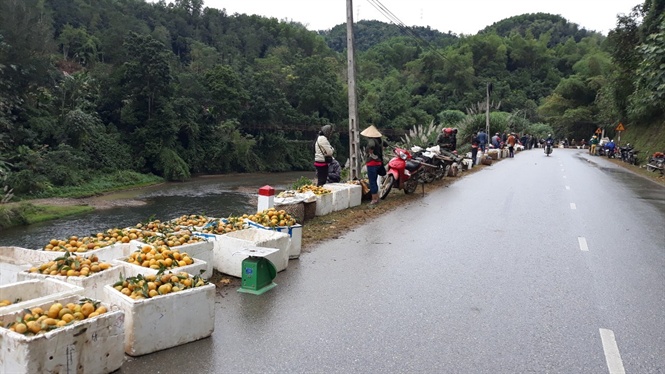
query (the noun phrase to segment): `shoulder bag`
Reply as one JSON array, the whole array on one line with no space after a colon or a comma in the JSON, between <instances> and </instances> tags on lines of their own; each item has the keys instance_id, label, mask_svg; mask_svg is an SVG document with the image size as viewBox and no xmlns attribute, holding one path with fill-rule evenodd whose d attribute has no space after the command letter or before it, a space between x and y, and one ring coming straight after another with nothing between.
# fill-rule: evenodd
<instances>
[{"instance_id":1,"label":"shoulder bag","mask_svg":"<svg viewBox=\"0 0 665 374\"><path fill-rule=\"evenodd\" d=\"M324 156L325 163L329 164L332 163L332 155L326 155L325 151L323 149L318 142L318 138L317 141L317 145L321 151Z\"/></svg>"}]
</instances>

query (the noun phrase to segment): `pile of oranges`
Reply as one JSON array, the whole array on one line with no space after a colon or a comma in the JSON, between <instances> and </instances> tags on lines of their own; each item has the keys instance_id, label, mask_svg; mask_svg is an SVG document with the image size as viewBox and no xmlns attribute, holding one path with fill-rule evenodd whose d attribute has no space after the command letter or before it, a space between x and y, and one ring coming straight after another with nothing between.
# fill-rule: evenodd
<instances>
[{"instance_id":1,"label":"pile of oranges","mask_svg":"<svg viewBox=\"0 0 665 374\"><path fill-rule=\"evenodd\" d=\"M93 318L107 312L107 308L97 301L88 299L82 299L78 304L70 303L63 305L60 303L51 304L45 311L42 307L37 307L24 311L22 315L17 316L16 321L10 323L5 327L10 330L21 334L30 335L35 335L46 332L83 320Z\"/></svg>"},{"instance_id":2,"label":"pile of oranges","mask_svg":"<svg viewBox=\"0 0 665 374\"><path fill-rule=\"evenodd\" d=\"M114 228L89 236L82 237L72 236L64 240L60 239L51 239L48 244L43 247L45 251L79 252L80 253L98 249L118 243L129 243L130 240L139 239L153 235L153 233L147 233L137 229L122 229Z\"/></svg>"},{"instance_id":3,"label":"pile of oranges","mask_svg":"<svg viewBox=\"0 0 665 374\"><path fill-rule=\"evenodd\" d=\"M204 215L199 215L191 214L189 215L184 215L175 219L173 222L178 225L183 226L188 226L186 227L194 226L199 227L207 224L212 219Z\"/></svg>"},{"instance_id":4,"label":"pile of oranges","mask_svg":"<svg viewBox=\"0 0 665 374\"><path fill-rule=\"evenodd\" d=\"M332 191L326 188L320 186L310 185L303 185L305 186L301 186L298 190L298 192L302 193L310 191L317 195L322 195L327 194L332 192Z\"/></svg>"},{"instance_id":5,"label":"pile of oranges","mask_svg":"<svg viewBox=\"0 0 665 374\"><path fill-rule=\"evenodd\" d=\"M11 301L7 299L2 299L4 300L0 300L0 308L6 306L11 305L12 303Z\"/></svg>"},{"instance_id":6,"label":"pile of oranges","mask_svg":"<svg viewBox=\"0 0 665 374\"><path fill-rule=\"evenodd\" d=\"M172 250L166 246L162 245L158 246L153 246L145 245L139 250L132 253L125 261L132 264L144 267L158 270L163 269L172 269L176 267L180 267L190 265L195 261L186 253L176 250Z\"/></svg>"},{"instance_id":7,"label":"pile of oranges","mask_svg":"<svg viewBox=\"0 0 665 374\"><path fill-rule=\"evenodd\" d=\"M203 233L220 234L225 234L231 232L248 228L248 225L245 221L243 217L229 216L228 218L222 219L215 221L210 225L202 229Z\"/></svg>"},{"instance_id":8,"label":"pile of oranges","mask_svg":"<svg viewBox=\"0 0 665 374\"><path fill-rule=\"evenodd\" d=\"M64 255L41 265L38 267L33 267L28 270L31 273L38 273L46 275L76 277L86 277L99 272L109 269L111 264L104 262L100 262L97 256L84 257L76 255L72 255L66 251Z\"/></svg>"},{"instance_id":9,"label":"pile of oranges","mask_svg":"<svg viewBox=\"0 0 665 374\"><path fill-rule=\"evenodd\" d=\"M263 211L250 215L245 214L243 217L248 219L253 222L257 223L263 226L274 228L274 227L287 226L292 226L297 223L295 219L289 214L283 210L277 210L274 208L270 208Z\"/></svg>"},{"instance_id":10,"label":"pile of oranges","mask_svg":"<svg viewBox=\"0 0 665 374\"><path fill-rule=\"evenodd\" d=\"M205 238L193 235L190 231L186 230L182 230L184 231L174 232L169 234L165 234L165 236L156 236L149 238L143 240L155 246L162 246L175 247L187 244L191 244L200 242L205 240Z\"/></svg>"},{"instance_id":11,"label":"pile of oranges","mask_svg":"<svg viewBox=\"0 0 665 374\"><path fill-rule=\"evenodd\" d=\"M146 299L177 292L187 289L199 287L209 283L199 276L192 276L184 271L176 274L170 272L167 274L165 273L145 275L139 275L121 280L117 282L113 285L114 289L131 298L136 300L141 299Z\"/></svg>"}]
</instances>

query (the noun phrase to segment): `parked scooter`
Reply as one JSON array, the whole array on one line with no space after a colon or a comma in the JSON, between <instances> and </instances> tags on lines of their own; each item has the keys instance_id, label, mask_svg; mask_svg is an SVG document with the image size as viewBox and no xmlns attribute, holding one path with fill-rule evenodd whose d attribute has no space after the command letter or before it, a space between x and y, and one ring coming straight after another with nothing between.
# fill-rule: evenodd
<instances>
[{"instance_id":1,"label":"parked scooter","mask_svg":"<svg viewBox=\"0 0 665 374\"><path fill-rule=\"evenodd\" d=\"M413 159L423 162L434 167L427 167L423 170L422 179L425 183L430 183L436 180L443 178L445 174L445 166L442 158L438 153L438 146L425 149L418 146L413 146L411 149Z\"/></svg>"},{"instance_id":2,"label":"parked scooter","mask_svg":"<svg viewBox=\"0 0 665 374\"><path fill-rule=\"evenodd\" d=\"M407 194L414 193L421 180L424 169L424 165L433 166L418 160L413 160L411 153L404 149L396 147L393 150L395 155L388 163L386 169L387 173L383 178L379 186L379 195L381 199L385 199L388 195L393 187L403 190Z\"/></svg>"},{"instance_id":3,"label":"parked scooter","mask_svg":"<svg viewBox=\"0 0 665 374\"><path fill-rule=\"evenodd\" d=\"M634 165L638 165L637 154L639 151L635 150L629 143L624 147L620 147L621 160L630 164Z\"/></svg>"},{"instance_id":4,"label":"parked scooter","mask_svg":"<svg viewBox=\"0 0 665 374\"><path fill-rule=\"evenodd\" d=\"M658 170L661 174L665 174L665 153L661 152L655 152L649 159L647 165L647 170L653 172Z\"/></svg>"}]
</instances>

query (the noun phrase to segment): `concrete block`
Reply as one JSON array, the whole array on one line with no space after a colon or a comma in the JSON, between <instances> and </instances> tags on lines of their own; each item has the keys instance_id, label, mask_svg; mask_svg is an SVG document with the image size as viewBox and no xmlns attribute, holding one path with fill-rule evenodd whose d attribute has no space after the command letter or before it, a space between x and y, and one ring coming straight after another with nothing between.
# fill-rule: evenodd
<instances>
[{"instance_id":1,"label":"concrete block","mask_svg":"<svg viewBox=\"0 0 665 374\"><path fill-rule=\"evenodd\" d=\"M279 226L274 228L266 227L257 223L247 220L248 224L252 227L267 230L271 230L279 232L286 233L289 235L289 242L287 252L288 250L289 259L299 258L301 252L302 244L302 225L298 224L291 226Z\"/></svg>"},{"instance_id":2,"label":"concrete block","mask_svg":"<svg viewBox=\"0 0 665 374\"><path fill-rule=\"evenodd\" d=\"M81 295L83 292L83 288L65 282L60 280L50 278L48 279L35 279L17 282L11 284L0 286L0 300L9 300L14 303L4 307L0 307L0 314L10 313L15 311L19 311L29 306L74 295Z\"/></svg>"},{"instance_id":3,"label":"concrete block","mask_svg":"<svg viewBox=\"0 0 665 374\"><path fill-rule=\"evenodd\" d=\"M71 277L55 275L45 275L38 273L30 273L25 271L18 274L18 280L43 279L49 279L51 278L64 281L70 284L83 288L82 295L89 298L106 302L106 295L104 291L104 286L106 285L115 283L119 278L123 268L119 265L111 263L112 264L110 268L86 277Z\"/></svg>"},{"instance_id":4,"label":"concrete block","mask_svg":"<svg viewBox=\"0 0 665 374\"><path fill-rule=\"evenodd\" d=\"M278 231L255 228L249 228L222 235L217 235L217 239L214 243L214 261L213 265L215 269L225 274L241 278L242 262L247 256L233 254L245 247L259 247L276 248L280 250L266 257L266 258L272 262L278 272L286 269L288 265L289 254L288 250L289 240L289 235Z\"/></svg>"},{"instance_id":5,"label":"concrete block","mask_svg":"<svg viewBox=\"0 0 665 374\"><path fill-rule=\"evenodd\" d=\"M93 318L80 321L71 324L36 336L27 336L0 327L0 372L16 374L50 373L67 374L90 374L109 373L117 370L121 367L124 360L123 343L125 339L124 328L124 313L105 303L101 304L107 307L108 312ZM0 324L4 326L13 321L23 311L17 311L0 315ZM65 304L71 302L76 303L80 300L78 296L70 296L56 301ZM40 307L47 309L55 300L34 304L30 307Z\"/></svg>"},{"instance_id":6,"label":"concrete block","mask_svg":"<svg viewBox=\"0 0 665 374\"><path fill-rule=\"evenodd\" d=\"M124 352L131 356L139 356L174 347L205 338L211 335L214 330L215 312L215 284L208 284L203 286L146 299L135 300L122 294L110 285L105 286L106 298L110 300L112 307L117 307L125 313L124 326L125 331L124 344L120 343L120 348L124 347Z\"/></svg>"}]
</instances>

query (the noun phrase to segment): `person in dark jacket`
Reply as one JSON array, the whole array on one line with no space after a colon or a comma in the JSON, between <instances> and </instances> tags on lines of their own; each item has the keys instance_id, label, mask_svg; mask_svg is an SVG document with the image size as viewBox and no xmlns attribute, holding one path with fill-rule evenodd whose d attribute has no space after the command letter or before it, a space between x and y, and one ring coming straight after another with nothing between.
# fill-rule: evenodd
<instances>
[{"instance_id":1,"label":"person in dark jacket","mask_svg":"<svg viewBox=\"0 0 665 374\"><path fill-rule=\"evenodd\" d=\"M477 155L479 146L478 132L477 132L472 136L471 143L471 151L472 165L475 166L476 164Z\"/></svg>"},{"instance_id":2,"label":"person in dark jacket","mask_svg":"<svg viewBox=\"0 0 665 374\"><path fill-rule=\"evenodd\" d=\"M479 134L478 132L478 137L480 150L484 153L486 149L486 146L488 142L488 135L483 131L485 130L480 130Z\"/></svg>"},{"instance_id":3,"label":"person in dark jacket","mask_svg":"<svg viewBox=\"0 0 665 374\"><path fill-rule=\"evenodd\" d=\"M452 138L453 130L450 128L444 128L441 132L437 138L437 143L442 150L446 150L451 152L454 150L453 145L453 136Z\"/></svg>"},{"instance_id":4,"label":"person in dark jacket","mask_svg":"<svg viewBox=\"0 0 665 374\"><path fill-rule=\"evenodd\" d=\"M340 182L341 178L341 167L338 161L333 157L332 161L328 166L328 172L327 183L336 183Z\"/></svg>"},{"instance_id":5,"label":"person in dark jacket","mask_svg":"<svg viewBox=\"0 0 665 374\"><path fill-rule=\"evenodd\" d=\"M452 151L456 151L457 137L458 129L453 127L451 137Z\"/></svg>"}]
</instances>

